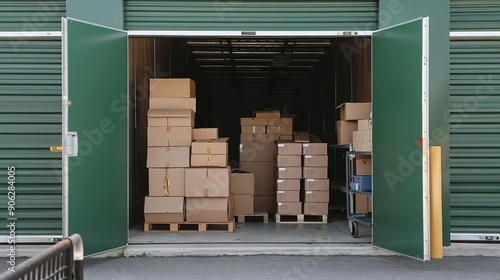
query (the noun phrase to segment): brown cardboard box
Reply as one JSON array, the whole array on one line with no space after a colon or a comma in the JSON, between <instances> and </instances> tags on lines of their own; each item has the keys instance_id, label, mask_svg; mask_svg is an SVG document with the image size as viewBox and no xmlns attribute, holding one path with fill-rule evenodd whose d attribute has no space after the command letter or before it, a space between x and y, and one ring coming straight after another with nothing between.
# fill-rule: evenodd
<instances>
[{"instance_id":1,"label":"brown cardboard box","mask_svg":"<svg viewBox=\"0 0 500 280\"><path fill-rule=\"evenodd\" d=\"M288 142L293 140L293 135L285 135L271 134L267 134L266 137L266 142L271 143L273 143L277 141L288 141Z\"/></svg>"},{"instance_id":2,"label":"brown cardboard box","mask_svg":"<svg viewBox=\"0 0 500 280\"><path fill-rule=\"evenodd\" d=\"M241 126L265 126L267 122L267 119L265 118L241 118L240 121Z\"/></svg>"},{"instance_id":3,"label":"brown cardboard box","mask_svg":"<svg viewBox=\"0 0 500 280\"><path fill-rule=\"evenodd\" d=\"M304 191L304 202L313 202L328 203L329 201L329 191Z\"/></svg>"},{"instance_id":4,"label":"brown cardboard box","mask_svg":"<svg viewBox=\"0 0 500 280\"><path fill-rule=\"evenodd\" d=\"M277 155L276 160L276 166L279 167L301 167L302 165L302 157L299 155Z\"/></svg>"},{"instance_id":5,"label":"brown cardboard box","mask_svg":"<svg viewBox=\"0 0 500 280\"><path fill-rule=\"evenodd\" d=\"M241 134L266 134L266 126L264 125L246 126L245 124L245 126L241 126Z\"/></svg>"},{"instance_id":6,"label":"brown cardboard box","mask_svg":"<svg viewBox=\"0 0 500 280\"><path fill-rule=\"evenodd\" d=\"M187 168L185 171L185 197L229 197L230 168L226 167L227 168Z\"/></svg>"},{"instance_id":7,"label":"brown cardboard box","mask_svg":"<svg viewBox=\"0 0 500 280\"><path fill-rule=\"evenodd\" d=\"M241 134L240 137L240 142L243 143L263 143L267 142L267 135L265 134Z\"/></svg>"},{"instance_id":8,"label":"brown cardboard box","mask_svg":"<svg viewBox=\"0 0 500 280\"><path fill-rule=\"evenodd\" d=\"M240 143L240 161L251 162L249 161L255 162L257 161L274 162L275 158L274 150L275 150L275 143L264 143L258 142L260 143Z\"/></svg>"},{"instance_id":9,"label":"brown cardboard box","mask_svg":"<svg viewBox=\"0 0 500 280\"><path fill-rule=\"evenodd\" d=\"M372 125L370 120L368 119L364 119L362 120L358 120L358 130L362 131L365 130L372 130Z\"/></svg>"},{"instance_id":10,"label":"brown cardboard box","mask_svg":"<svg viewBox=\"0 0 500 280\"><path fill-rule=\"evenodd\" d=\"M293 134L293 130L291 126L269 126L268 124L267 129L267 134L284 135L291 135Z\"/></svg>"},{"instance_id":11,"label":"brown cardboard box","mask_svg":"<svg viewBox=\"0 0 500 280\"><path fill-rule=\"evenodd\" d=\"M266 118L266 125L271 126L282 126L293 127L293 118L282 118L273 117L269 118Z\"/></svg>"},{"instance_id":12,"label":"brown cardboard box","mask_svg":"<svg viewBox=\"0 0 500 280\"><path fill-rule=\"evenodd\" d=\"M306 167L327 167L328 165L328 156L326 155L304 155L304 162L303 166Z\"/></svg>"},{"instance_id":13,"label":"brown cardboard box","mask_svg":"<svg viewBox=\"0 0 500 280\"><path fill-rule=\"evenodd\" d=\"M218 198L198 198L186 197L186 221L193 223L223 223L228 222L234 219L234 197L232 194L230 197Z\"/></svg>"},{"instance_id":14,"label":"brown cardboard box","mask_svg":"<svg viewBox=\"0 0 500 280\"><path fill-rule=\"evenodd\" d=\"M362 102L355 103L351 103L347 102L349 103L344 103L337 107L340 111L340 119L343 120L347 121L352 120L369 119L371 111L371 103L360 103Z\"/></svg>"},{"instance_id":15,"label":"brown cardboard box","mask_svg":"<svg viewBox=\"0 0 500 280\"><path fill-rule=\"evenodd\" d=\"M192 154L191 157L191 166L194 167L223 167L228 166L228 154L222 155L198 154Z\"/></svg>"},{"instance_id":16,"label":"brown cardboard box","mask_svg":"<svg viewBox=\"0 0 500 280\"><path fill-rule=\"evenodd\" d=\"M303 143L302 146L303 152L302 150L303 155L327 155L328 153L328 147L327 143Z\"/></svg>"},{"instance_id":17,"label":"brown cardboard box","mask_svg":"<svg viewBox=\"0 0 500 280\"><path fill-rule=\"evenodd\" d=\"M192 141L193 137L191 127L148 127L147 129L148 147L176 147L191 146Z\"/></svg>"},{"instance_id":18,"label":"brown cardboard box","mask_svg":"<svg viewBox=\"0 0 500 280\"><path fill-rule=\"evenodd\" d=\"M337 128L337 144L341 145L342 144L347 144L352 143L352 137L353 131L357 130L357 122L339 121L336 122Z\"/></svg>"},{"instance_id":19,"label":"brown cardboard box","mask_svg":"<svg viewBox=\"0 0 500 280\"><path fill-rule=\"evenodd\" d=\"M147 152L147 168L175 168L190 167L190 147L148 147Z\"/></svg>"},{"instance_id":20,"label":"brown cardboard box","mask_svg":"<svg viewBox=\"0 0 500 280\"><path fill-rule=\"evenodd\" d=\"M167 168L169 169L162 168L149 168L149 196L162 196L185 197L185 168Z\"/></svg>"},{"instance_id":21,"label":"brown cardboard box","mask_svg":"<svg viewBox=\"0 0 500 280\"><path fill-rule=\"evenodd\" d=\"M285 215L289 214L293 215L298 214L302 214L302 203L300 202L278 202L277 205L277 214Z\"/></svg>"},{"instance_id":22,"label":"brown cardboard box","mask_svg":"<svg viewBox=\"0 0 500 280\"><path fill-rule=\"evenodd\" d=\"M229 138L217 138L219 139L207 140L196 140L192 143L191 152L192 154L209 155L227 155L228 153L228 142Z\"/></svg>"},{"instance_id":23,"label":"brown cardboard box","mask_svg":"<svg viewBox=\"0 0 500 280\"><path fill-rule=\"evenodd\" d=\"M279 179L301 179L302 177L302 167L278 167L277 169L276 178Z\"/></svg>"},{"instance_id":24,"label":"brown cardboard box","mask_svg":"<svg viewBox=\"0 0 500 280\"><path fill-rule=\"evenodd\" d=\"M372 141L361 141L359 142L355 141L357 142L353 142L353 150L356 151L363 151L367 152L372 151Z\"/></svg>"},{"instance_id":25,"label":"brown cardboard box","mask_svg":"<svg viewBox=\"0 0 500 280\"><path fill-rule=\"evenodd\" d=\"M254 191L255 195L263 196L261 195L273 196L274 190L274 162L240 162L241 169L254 173L254 180L255 184Z\"/></svg>"},{"instance_id":26,"label":"brown cardboard box","mask_svg":"<svg viewBox=\"0 0 500 280\"><path fill-rule=\"evenodd\" d=\"M250 215L254 214L254 196L250 194L246 194L244 195L234 195L235 204L235 208L234 215Z\"/></svg>"},{"instance_id":27,"label":"brown cardboard box","mask_svg":"<svg viewBox=\"0 0 500 280\"><path fill-rule=\"evenodd\" d=\"M328 215L328 203L315 203L305 202L304 205L304 214L307 215Z\"/></svg>"},{"instance_id":28,"label":"brown cardboard box","mask_svg":"<svg viewBox=\"0 0 500 280\"><path fill-rule=\"evenodd\" d=\"M144 217L146 223L179 223L184 221L184 197L145 197L144 206Z\"/></svg>"},{"instance_id":29,"label":"brown cardboard box","mask_svg":"<svg viewBox=\"0 0 500 280\"><path fill-rule=\"evenodd\" d=\"M197 128L193 129L193 139L196 140L209 140L218 139L219 137L218 128Z\"/></svg>"},{"instance_id":30,"label":"brown cardboard box","mask_svg":"<svg viewBox=\"0 0 500 280\"><path fill-rule=\"evenodd\" d=\"M252 196L255 192L254 187L255 182L254 179L254 173L249 172L241 170L232 170L230 177L230 192L234 193L236 195L245 195L252 194Z\"/></svg>"},{"instance_id":31,"label":"brown cardboard box","mask_svg":"<svg viewBox=\"0 0 500 280\"><path fill-rule=\"evenodd\" d=\"M306 191L313 190L323 191L327 191L330 189L329 180L330 179L305 179L304 182L304 188Z\"/></svg>"},{"instance_id":32,"label":"brown cardboard box","mask_svg":"<svg viewBox=\"0 0 500 280\"><path fill-rule=\"evenodd\" d=\"M150 98L150 109L190 109L196 112L196 98Z\"/></svg>"},{"instance_id":33,"label":"brown cardboard box","mask_svg":"<svg viewBox=\"0 0 500 280\"><path fill-rule=\"evenodd\" d=\"M304 167L303 170L303 178L306 179L327 179L328 177L328 168L326 167Z\"/></svg>"},{"instance_id":34,"label":"brown cardboard box","mask_svg":"<svg viewBox=\"0 0 500 280\"><path fill-rule=\"evenodd\" d=\"M275 205L274 196L272 195L267 195L263 196L259 195L255 195L254 198L254 210L255 212L260 211L265 211L268 213L274 213L275 211Z\"/></svg>"},{"instance_id":35,"label":"brown cardboard box","mask_svg":"<svg viewBox=\"0 0 500 280\"><path fill-rule=\"evenodd\" d=\"M279 190L277 191L276 192L276 201L279 202L300 202L300 191L289 191Z\"/></svg>"},{"instance_id":36,"label":"brown cardboard box","mask_svg":"<svg viewBox=\"0 0 500 280\"><path fill-rule=\"evenodd\" d=\"M372 196L370 195L360 194L356 194L355 197L355 209L354 213L363 213L372 212Z\"/></svg>"},{"instance_id":37,"label":"brown cardboard box","mask_svg":"<svg viewBox=\"0 0 500 280\"><path fill-rule=\"evenodd\" d=\"M364 130L360 131L354 131L353 134L353 142L359 142L368 141L372 141L372 130Z\"/></svg>"},{"instance_id":38,"label":"brown cardboard box","mask_svg":"<svg viewBox=\"0 0 500 280\"><path fill-rule=\"evenodd\" d=\"M355 175L372 175L372 163L371 156L369 156L357 155L355 159Z\"/></svg>"},{"instance_id":39,"label":"brown cardboard box","mask_svg":"<svg viewBox=\"0 0 500 280\"><path fill-rule=\"evenodd\" d=\"M276 179L276 182L277 190L288 191L300 191L301 181L300 179Z\"/></svg>"},{"instance_id":40,"label":"brown cardboard box","mask_svg":"<svg viewBox=\"0 0 500 280\"><path fill-rule=\"evenodd\" d=\"M192 98L196 97L196 84L193 80L186 78L151 78L150 81L150 97L161 98L181 97L186 98Z\"/></svg>"},{"instance_id":41,"label":"brown cardboard box","mask_svg":"<svg viewBox=\"0 0 500 280\"><path fill-rule=\"evenodd\" d=\"M148 126L150 127L159 126L163 127L167 126L174 127L194 127L194 112L189 109L152 109L148 111Z\"/></svg>"},{"instance_id":42,"label":"brown cardboard box","mask_svg":"<svg viewBox=\"0 0 500 280\"><path fill-rule=\"evenodd\" d=\"M257 118L280 118L281 116L280 111L254 111L254 117Z\"/></svg>"},{"instance_id":43,"label":"brown cardboard box","mask_svg":"<svg viewBox=\"0 0 500 280\"><path fill-rule=\"evenodd\" d=\"M279 155L302 155L302 145L301 143L289 142L281 142L281 141L277 143L276 148L276 154Z\"/></svg>"}]
</instances>

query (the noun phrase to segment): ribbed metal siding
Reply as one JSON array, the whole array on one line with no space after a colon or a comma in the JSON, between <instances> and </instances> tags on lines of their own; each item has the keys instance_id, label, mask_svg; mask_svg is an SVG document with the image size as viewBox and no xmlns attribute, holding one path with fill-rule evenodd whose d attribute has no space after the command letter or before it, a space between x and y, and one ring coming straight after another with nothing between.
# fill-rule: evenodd
<instances>
[{"instance_id":1,"label":"ribbed metal siding","mask_svg":"<svg viewBox=\"0 0 500 280\"><path fill-rule=\"evenodd\" d=\"M274 30L278 31L287 30L297 31L310 30L318 31L329 30L375 30L378 25L378 1L374 0L366 1L253 1L227 1L223 0L189 1L124 1L125 30L194 30L198 31L207 30L246 30L255 31Z\"/></svg>"},{"instance_id":2,"label":"ribbed metal siding","mask_svg":"<svg viewBox=\"0 0 500 280\"><path fill-rule=\"evenodd\" d=\"M61 29L61 17L65 16L66 5L66 1L62 0L36 1L19 0L15 1L8 1L0 0L0 31L21 31L25 32L40 31L56 31Z\"/></svg>"},{"instance_id":3,"label":"ribbed metal siding","mask_svg":"<svg viewBox=\"0 0 500 280\"><path fill-rule=\"evenodd\" d=\"M500 233L500 41L451 41L450 123L451 135L450 143L451 151L450 155L451 177L451 233Z\"/></svg>"},{"instance_id":4,"label":"ribbed metal siding","mask_svg":"<svg viewBox=\"0 0 500 280\"><path fill-rule=\"evenodd\" d=\"M2 186L0 190L0 225L0 237L8 234L5 224L7 216L7 166L16 166L16 215L18 219L16 223L16 236L27 235L61 235L62 202L61 193L61 154L49 152L50 145L61 145L61 41L20 41L0 40L0 180Z\"/></svg>"},{"instance_id":5,"label":"ribbed metal siding","mask_svg":"<svg viewBox=\"0 0 500 280\"><path fill-rule=\"evenodd\" d=\"M453 31L477 31L496 30L500 30L500 1L496 0L451 0L450 13L450 29Z\"/></svg>"}]
</instances>

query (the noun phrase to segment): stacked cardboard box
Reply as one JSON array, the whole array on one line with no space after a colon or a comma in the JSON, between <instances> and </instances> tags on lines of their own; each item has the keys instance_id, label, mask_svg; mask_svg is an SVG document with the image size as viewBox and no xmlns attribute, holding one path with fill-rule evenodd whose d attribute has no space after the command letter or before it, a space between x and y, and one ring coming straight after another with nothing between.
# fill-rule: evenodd
<instances>
[{"instance_id":1,"label":"stacked cardboard box","mask_svg":"<svg viewBox=\"0 0 500 280\"><path fill-rule=\"evenodd\" d=\"M192 144L191 153L191 167L226 167L228 162L228 142L229 138L218 138L218 128L203 128L201 129L194 129L195 140Z\"/></svg>"},{"instance_id":2,"label":"stacked cardboard box","mask_svg":"<svg viewBox=\"0 0 500 280\"><path fill-rule=\"evenodd\" d=\"M339 109L340 119L336 122L337 128L337 144L349 144L353 142L352 136L354 131L358 130L357 120L363 119L367 119L370 117L371 107L371 103L344 103L337 107Z\"/></svg>"},{"instance_id":3,"label":"stacked cardboard box","mask_svg":"<svg viewBox=\"0 0 500 280\"><path fill-rule=\"evenodd\" d=\"M250 215L254 214L254 175L253 173L241 170L234 170L231 172L230 183L230 190L234 195L235 206L234 215Z\"/></svg>"},{"instance_id":4,"label":"stacked cardboard box","mask_svg":"<svg viewBox=\"0 0 500 280\"><path fill-rule=\"evenodd\" d=\"M371 156L367 155L357 155L355 161L355 166L354 175L372 175L372 160ZM355 194L355 213L364 213L372 211L372 197L368 195L362 194ZM358 120L358 129L361 134L357 133L353 134L354 145L354 149L359 148L359 144L356 144L356 140L364 137L367 139L371 139L372 126L370 120ZM361 144L367 147L367 150L371 151L371 142L368 144Z\"/></svg>"},{"instance_id":5,"label":"stacked cardboard box","mask_svg":"<svg viewBox=\"0 0 500 280\"><path fill-rule=\"evenodd\" d=\"M253 118L241 118L241 143L247 143L262 142L273 143L277 140L293 140L293 118L282 118L279 111L263 111L261 112L255 112Z\"/></svg>"},{"instance_id":6,"label":"stacked cardboard box","mask_svg":"<svg viewBox=\"0 0 500 280\"><path fill-rule=\"evenodd\" d=\"M303 165L303 174L304 182L303 197L304 205L303 210L305 215L328 215L329 190L328 167L328 157L327 152L328 148L326 143L302 143Z\"/></svg>"},{"instance_id":7,"label":"stacked cardboard box","mask_svg":"<svg viewBox=\"0 0 500 280\"><path fill-rule=\"evenodd\" d=\"M275 175L276 181L276 214L289 215L302 214L302 204L300 198L300 188L302 176L302 143L286 142L279 141L276 145L276 171Z\"/></svg>"},{"instance_id":8,"label":"stacked cardboard box","mask_svg":"<svg viewBox=\"0 0 500 280\"><path fill-rule=\"evenodd\" d=\"M358 120L358 130L354 131L353 134L353 150L356 151L372 151L372 131L371 120L367 119L362 119L364 120Z\"/></svg>"}]
</instances>

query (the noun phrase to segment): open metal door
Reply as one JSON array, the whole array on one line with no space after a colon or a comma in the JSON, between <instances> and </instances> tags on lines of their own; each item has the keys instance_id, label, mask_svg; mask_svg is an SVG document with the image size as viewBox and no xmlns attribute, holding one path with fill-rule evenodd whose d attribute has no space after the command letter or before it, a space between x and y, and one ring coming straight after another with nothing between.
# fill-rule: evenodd
<instances>
[{"instance_id":1,"label":"open metal door","mask_svg":"<svg viewBox=\"0 0 500 280\"><path fill-rule=\"evenodd\" d=\"M63 232L64 238L76 232L82 236L86 256L125 246L128 241L128 172L127 77L128 38L125 32L68 18L62 18L63 36L63 156Z\"/></svg>"},{"instance_id":2,"label":"open metal door","mask_svg":"<svg viewBox=\"0 0 500 280\"><path fill-rule=\"evenodd\" d=\"M374 32L372 40L373 93L372 97L373 127L373 245L405 255L423 260L430 260L429 219L429 183L428 160L429 143L428 138L429 123L428 118L428 18L422 18Z\"/></svg>"}]
</instances>

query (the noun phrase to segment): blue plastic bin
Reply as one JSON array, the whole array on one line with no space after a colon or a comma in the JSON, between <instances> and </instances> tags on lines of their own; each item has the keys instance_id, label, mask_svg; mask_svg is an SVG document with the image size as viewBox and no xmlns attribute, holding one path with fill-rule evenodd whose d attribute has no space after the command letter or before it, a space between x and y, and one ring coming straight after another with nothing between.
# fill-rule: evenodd
<instances>
[{"instance_id":1,"label":"blue plastic bin","mask_svg":"<svg viewBox=\"0 0 500 280\"><path fill-rule=\"evenodd\" d=\"M353 182L350 183L351 190L369 192L373 191L372 190L372 176L370 175L353 175Z\"/></svg>"}]
</instances>

